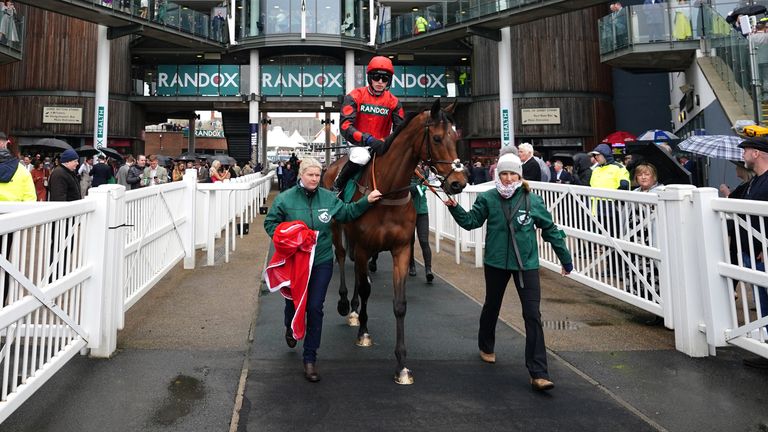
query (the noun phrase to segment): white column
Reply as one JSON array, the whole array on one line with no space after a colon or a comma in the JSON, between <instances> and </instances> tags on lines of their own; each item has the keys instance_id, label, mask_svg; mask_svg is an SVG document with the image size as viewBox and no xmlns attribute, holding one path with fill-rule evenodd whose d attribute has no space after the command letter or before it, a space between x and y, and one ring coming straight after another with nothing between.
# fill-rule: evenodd
<instances>
[{"instance_id":1,"label":"white column","mask_svg":"<svg viewBox=\"0 0 768 432\"><path fill-rule=\"evenodd\" d=\"M251 162L254 166L260 159L265 166L264 158L266 155L266 150L263 145L261 149L259 147L260 142L259 137L259 108L260 86L260 64L259 51L255 49L250 51L250 66L249 70L250 94L257 96L249 101L249 128L251 143Z\"/></svg>"},{"instance_id":2,"label":"white column","mask_svg":"<svg viewBox=\"0 0 768 432\"><path fill-rule=\"evenodd\" d=\"M513 103L513 89L512 85L513 79L511 32L510 27L501 28L501 40L498 44L499 80L499 88L501 139L501 146L504 147L514 145L514 126Z\"/></svg>"},{"instance_id":3,"label":"white column","mask_svg":"<svg viewBox=\"0 0 768 432\"><path fill-rule=\"evenodd\" d=\"M228 7L227 22L227 26L229 37L228 43L231 45L236 45L237 43L235 35L236 11L236 7L234 4L230 3Z\"/></svg>"},{"instance_id":4,"label":"white column","mask_svg":"<svg viewBox=\"0 0 768 432\"><path fill-rule=\"evenodd\" d=\"M307 1L303 0L301 2L301 40L305 40L306 38L306 2Z\"/></svg>"},{"instance_id":5,"label":"white column","mask_svg":"<svg viewBox=\"0 0 768 432\"><path fill-rule=\"evenodd\" d=\"M345 50L345 92L348 93L352 91L355 87L355 83L354 78L355 77L354 70L354 50Z\"/></svg>"},{"instance_id":6,"label":"white column","mask_svg":"<svg viewBox=\"0 0 768 432\"><path fill-rule=\"evenodd\" d=\"M95 92L94 115L94 147L98 149L107 147L108 127L109 78L110 64L110 42L107 38L107 27L99 25L97 31L97 42L96 75Z\"/></svg>"},{"instance_id":7,"label":"white column","mask_svg":"<svg viewBox=\"0 0 768 432\"><path fill-rule=\"evenodd\" d=\"M378 24L374 17L374 9L378 3L373 0L369 0L369 8L368 6L369 14L369 20L370 24L369 31L369 36L370 38L368 42L368 46L375 46L376 35ZM378 18L381 19L381 17Z\"/></svg>"}]
</instances>

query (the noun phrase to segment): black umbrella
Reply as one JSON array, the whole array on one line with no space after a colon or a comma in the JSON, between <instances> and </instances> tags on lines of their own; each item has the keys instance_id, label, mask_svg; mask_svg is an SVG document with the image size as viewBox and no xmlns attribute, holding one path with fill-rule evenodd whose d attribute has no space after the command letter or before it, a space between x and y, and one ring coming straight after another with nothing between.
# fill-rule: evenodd
<instances>
[{"instance_id":1,"label":"black umbrella","mask_svg":"<svg viewBox=\"0 0 768 432\"><path fill-rule=\"evenodd\" d=\"M186 152L175 158L175 161L194 161L199 158L201 156L195 153Z\"/></svg>"},{"instance_id":2,"label":"black umbrella","mask_svg":"<svg viewBox=\"0 0 768 432\"><path fill-rule=\"evenodd\" d=\"M555 153L550 156L549 159L552 162L559 160L566 166L572 166L573 164L573 154L571 153L564 153L560 152L562 153Z\"/></svg>"},{"instance_id":3,"label":"black umbrella","mask_svg":"<svg viewBox=\"0 0 768 432\"><path fill-rule=\"evenodd\" d=\"M747 5L735 9L724 19L730 24L735 22L738 16L743 15L747 15L752 16L766 13L766 7L761 5Z\"/></svg>"},{"instance_id":4,"label":"black umbrella","mask_svg":"<svg viewBox=\"0 0 768 432\"><path fill-rule=\"evenodd\" d=\"M167 166L169 163L173 161L173 158L167 155L155 154L154 156L157 158L159 165L163 166Z\"/></svg>"},{"instance_id":5,"label":"black umbrella","mask_svg":"<svg viewBox=\"0 0 768 432\"><path fill-rule=\"evenodd\" d=\"M678 163L672 155L667 153L654 143L649 143L643 146L636 146L630 147L630 153L632 156L632 165L633 167L640 163L644 162L652 164L656 168L659 183L666 185L673 184L692 184L691 177L691 173Z\"/></svg>"},{"instance_id":6,"label":"black umbrella","mask_svg":"<svg viewBox=\"0 0 768 432\"><path fill-rule=\"evenodd\" d=\"M62 150L72 149L72 146L66 142L62 140L53 138L45 138L33 142L28 144L20 144L23 146L36 146Z\"/></svg>"},{"instance_id":7,"label":"black umbrella","mask_svg":"<svg viewBox=\"0 0 768 432\"><path fill-rule=\"evenodd\" d=\"M84 145L75 149L79 156L84 157L91 157L96 155L100 153L104 153L108 157L115 159L123 160L125 158L115 150L107 147L102 148L101 150L97 149L92 146L88 145Z\"/></svg>"}]
</instances>

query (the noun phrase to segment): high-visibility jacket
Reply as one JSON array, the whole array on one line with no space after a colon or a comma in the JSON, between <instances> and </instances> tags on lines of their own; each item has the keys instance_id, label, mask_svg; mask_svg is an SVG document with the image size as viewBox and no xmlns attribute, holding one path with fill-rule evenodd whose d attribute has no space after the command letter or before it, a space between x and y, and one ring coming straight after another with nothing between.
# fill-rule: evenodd
<instances>
[{"instance_id":1,"label":"high-visibility jacket","mask_svg":"<svg viewBox=\"0 0 768 432\"><path fill-rule=\"evenodd\" d=\"M29 171L16 159L8 161L9 169L8 174L13 173L9 180L0 179L0 201L36 201L37 197L36 191L32 177ZM11 167L15 162L17 166L15 170Z\"/></svg>"},{"instance_id":2,"label":"high-visibility jacket","mask_svg":"<svg viewBox=\"0 0 768 432\"><path fill-rule=\"evenodd\" d=\"M620 188L622 179L629 182L630 178L629 172L627 170L623 165L614 162L598 166L592 172L590 182L590 186L597 188L610 189L615 190Z\"/></svg>"},{"instance_id":3,"label":"high-visibility jacket","mask_svg":"<svg viewBox=\"0 0 768 432\"><path fill-rule=\"evenodd\" d=\"M425 33L428 27L428 21L422 16L418 16L415 22L416 32L416 34Z\"/></svg>"}]
</instances>

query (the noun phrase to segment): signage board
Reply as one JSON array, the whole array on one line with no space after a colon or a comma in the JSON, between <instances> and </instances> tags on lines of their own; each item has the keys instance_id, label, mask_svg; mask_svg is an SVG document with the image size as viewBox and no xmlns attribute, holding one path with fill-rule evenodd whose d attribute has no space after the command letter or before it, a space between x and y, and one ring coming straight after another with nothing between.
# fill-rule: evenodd
<instances>
[{"instance_id":1,"label":"signage board","mask_svg":"<svg viewBox=\"0 0 768 432\"><path fill-rule=\"evenodd\" d=\"M395 96L402 97L424 97L447 96L447 91L446 68L438 66L395 66L395 72L390 89Z\"/></svg>"},{"instance_id":2,"label":"signage board","mask_svg":"<svg viewBox=\"0 0 768 432\"><path fill-rule=\"evenodd\" d=\"M204 138L225 138L223 130L207 130L195 129L195 137Z\"/></svg>"},{"instance_id":3,"label":"signage board","mask_svg":"<svg viewBox=\"0 0 768 432\"><path fill-rule=\"evenodd\" d=\"M503 108L501 111L501 125L502 145L505 146L511 145L510 122L509 109Z\"/></svg>"},{"instance_id":4,"label":"signage board","mask_svg":"<svg viewBox=\"0 0 768 432\"><path fill-rule=\"evenodd\" d=\"M98 106L97 109L96 132L96 143L94 147L97 149L105 148L104 138L105 120L106 106Z\"/></svg>"},{"instance_id":5,"label":"signage board","mask_svg":"<svg viewBox=\"0 0 768 432\"><path fill-rule=\"evenodd\" d=\"M344 72L342 66L286 66L269 65L261 67L261 94L265 96L338 96L344 94Z\"/></svg>"},{"instance_id":6,"label":"signage board","mask_svg":"<svg viewBox=\"0 0 768 432\"><path fill-rule=\"evenodd\" d=\"M158 65L157 95L162 96L235 96L239 94L240 71L238 65Z\"/></svg>"},{"instance_id":7,"label":"signage board","mask_svg":"<svg viewBox=\"0 0 768 432\"><path fill-rule=\"evenodd\" d=\"M521 124L525 125L546 124L561 124L560 113L560 108L538 108L534 109L521 109Z\"/></svg>"},{"instance_id":8,"label":"signage board","mask_svg":"<svg viewBox=\"0 0 768 432\"><path fill-rule=\"evenodd\" d=\"M54 124L82 124L82 108L74 107L47 106L43 108L43 123Z\"/></svg>"}]
</instances>

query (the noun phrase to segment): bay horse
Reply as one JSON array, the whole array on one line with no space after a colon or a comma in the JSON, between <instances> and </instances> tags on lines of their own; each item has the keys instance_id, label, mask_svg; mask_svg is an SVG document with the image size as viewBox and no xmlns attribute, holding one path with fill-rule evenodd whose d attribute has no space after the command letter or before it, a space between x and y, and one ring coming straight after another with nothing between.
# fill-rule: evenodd
<instances>
[{"instance_id":1,"label":"bay horse","mask_svg":"<svg viewBox=\"0 0 768 432\"><path fill-rule=\"evenodd\" d=\"M377 188L384 195L382 199L355 221L342 225L334 222L333 237L336 258L340 271L340 298L337 311L344 317L350 312L350 303L347 297L344 266L346 253L343 242L342 230L346 236L355 265L355 290L352 300L352 309L359 312L358 346L372 346L372 341L367 326L368 321L367 304L371 291L367 264L370 257L380 251L390 251L393 258L393 307L396 320L396 348L397 368L395 374L395 383L407 385L413 383L413 373L405 367L404 319L406 314L406 292L405 288L410 256L411 239L414 234L416 215L409 191L410 182L418 163L422 160L441 182L440 187L448 194L459 194L467 184L467 177L456 151L457 134L451 117L455 103L441 111L440 100L436 99L430 110L410 114L387 140L388 150L382 155L376 155L362 171L353 200ZM344 156L329 167L323 181L325 187L330 189L339 170L348 159Z\"/></svg>"}]
</instances>

